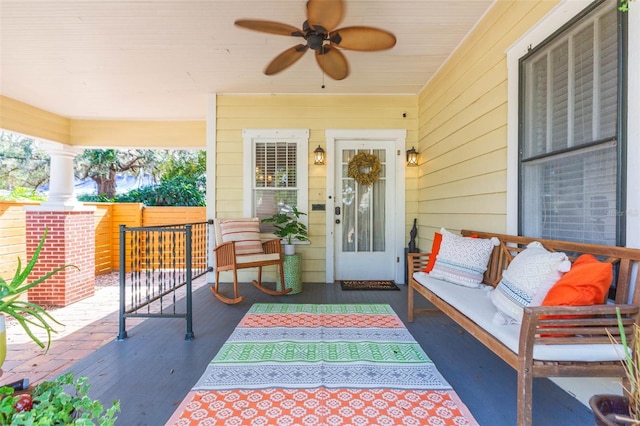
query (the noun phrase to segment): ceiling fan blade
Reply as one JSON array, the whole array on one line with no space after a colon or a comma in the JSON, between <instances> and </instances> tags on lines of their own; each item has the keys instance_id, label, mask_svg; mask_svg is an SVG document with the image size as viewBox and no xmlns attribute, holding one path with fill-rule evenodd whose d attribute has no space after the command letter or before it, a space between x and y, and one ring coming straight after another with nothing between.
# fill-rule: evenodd
<instances>
[{"instance_id":1,"label":"ceiling fan blade","mask_svg":"<svg viewBox=\"0 0 640 426\"><path fill-rule=\"evenodd\" d=\"M349 67L345 56L337 49L330 46L326 46L320 50L316 50L316 60L321 69L330 77L336 80L341 80L347 77L349 73Z\"/></svg>"},{"instance_id":2,"label":"ceiling fan blade","mask_svg":"<svg viewBox=\"0 0 640 426\"><path fill-rule=\"evenodd\" d=\"M318 25L328 31L335 29L343 19L344 11L344 2L341 0L309 0L307 3L307 15L308 21L311 26Z\"/></svg>"},{"instance_id":3,"label":"ceiling fan blade","mask_svg":"<svg viewBox=\"0 0 640 426\"><path fill-rule=\"evenodd\" d=\"M396 45L396 37L391 33L387 31L371 27L361 26L355 26L338 29L330 34L330 39L332 43L344 49L362 51L373 51L389 49Z\"/></svg>"},{"instance_id":4,"label":"ceiling fan blade","mask_svg":"<svg viewBox=\"0 0 640 426\"><path fill-rule=\"evenodd\" d=\"M272 75L282 71L288 67L292 65L301 58L308 49L308 46L301 44L296 45L286 50L273 59L269 65L265 68L264 73L267 75Z\"/></svg>"},{"instance_id":5,"label":"ceiling fan blade","mask_svg":"<svg viewBox=\"0 0 640 426\"><path fill-rule=\"evenodd\" d=\"M286 24L272 21L240 19L234 22L235 25L246 29L273 34L291 36L304 36L301 30L293 26Z\"/></svg>"}]
</instances>

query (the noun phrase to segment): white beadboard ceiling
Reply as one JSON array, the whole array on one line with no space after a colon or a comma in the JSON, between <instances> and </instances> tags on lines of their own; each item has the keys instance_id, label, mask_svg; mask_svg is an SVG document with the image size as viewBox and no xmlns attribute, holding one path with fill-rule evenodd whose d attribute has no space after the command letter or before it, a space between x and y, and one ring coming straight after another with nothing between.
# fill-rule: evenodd
<instances>
[{"instance_id":1,"label":"white beadboard ceiling","mask_svg":"<svg viewBox=\"0 0 640 426\"><path fill-rule=\"evenodd\" d=\"M290 68L274 76L265 76L262 72L271 59L284 50L300 42L299 38L259 33L235 27L232 22L240 18L272 20L300 27L305 19L306 0L67 0L63 1L0 0L0 93L7 96L70 118L99 119L204 119L206 112L207 93L261 94L417 94L459 44L492 4L494 0L347 0L345 17L339 27L358 25L374 26L393 32L398 39L394 49L378 52L344 51L351 69L350 76L341 81L324 78L311 51Z\"/></svg>"}]
</instances>

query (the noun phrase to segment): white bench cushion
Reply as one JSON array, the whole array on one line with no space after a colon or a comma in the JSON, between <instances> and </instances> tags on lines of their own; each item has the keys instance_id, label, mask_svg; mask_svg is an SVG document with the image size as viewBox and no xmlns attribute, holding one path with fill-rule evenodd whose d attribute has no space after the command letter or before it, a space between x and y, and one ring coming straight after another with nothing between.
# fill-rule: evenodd
<instances>
[{"instance_id":1,"label":"white bench cushion","mask_svg":"<svg viewBox=\"0 0 640 426\"><path fill-rule=\"evenodd\" d=\"M423 272L416 272L413 276L417 282L425 287L469 318L486 331L500 341L514 353L518 354L520 328L520 324L498 325L493 322L493 318L497 311L490 298L490 292L494 289L488 285L478 288L470 288L454 284L433 278ZM535 345L533 355L534 359L545 361L605 361L620 360L623 353L622 345L604 344L586 344L582 345Z\"/></svg>"}]
</instances>

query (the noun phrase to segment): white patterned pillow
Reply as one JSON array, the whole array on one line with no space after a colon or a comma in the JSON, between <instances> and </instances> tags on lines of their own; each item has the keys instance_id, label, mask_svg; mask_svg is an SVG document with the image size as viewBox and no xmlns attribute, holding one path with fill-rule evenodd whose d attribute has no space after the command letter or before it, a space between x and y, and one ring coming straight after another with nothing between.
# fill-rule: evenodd
<instances>
[{"instance_id":1,"label":"white patterned pillow","mask_svg":"<svg viewBox=\"0 0 640 426\"><path fill-rule=\"evenodd\" d=\"M499 311L494 321L498 323L520 323L523 315L523 306L540 306L550 288L558 281L565 272L569 271L571 264L565 253L559 252L549 252L538 242L532 242L520 253L515 256L503 274L501 282L491 293L491 298L493 303Z\"/></svg>"},{"instance_id":2,"label":"white patterned pillow","mask_svg":"<svg viewBox=\"0 0 640 426\"><path fill-rule=\"evenodd\" d=\"M253 218L251 219L226 220L220 221L220 225L221 238L223 242L227 242L234 241L236 255L262 254L264 253L259 234L259 218Z\"/></svg>"},{"instance_id":3,"label":"white patterned pillow","mask_svg":"<svg viewBox=\"0 0 640 426\"><path fill-rule=\"evenodd\" d=\"M432 277L444 280L452 283L470 287L479 287L483 279L483 275L486 270L489 259L493 249L499 242L495 237L490 239L470 238L459 236L449 232L443 228L441 229L442 241L433 269L429 274Z\"/></svg>"}]
</instances>

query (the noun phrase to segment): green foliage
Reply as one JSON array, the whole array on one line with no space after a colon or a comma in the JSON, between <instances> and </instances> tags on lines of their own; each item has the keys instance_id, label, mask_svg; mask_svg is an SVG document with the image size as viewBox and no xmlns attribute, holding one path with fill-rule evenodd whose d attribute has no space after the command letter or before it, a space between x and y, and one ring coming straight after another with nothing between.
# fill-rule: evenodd
<instances>
[{"instance_id":1,"label":"green foliage","mask_svg":"<svg viewBox=\"0 0 640 426\"><path fill-rule=\"evenodd\" d=\"M39 146L34 140L26 137L8 132L0 131L0 189L12 191L17 187L36 188L48 181L49 177L49 155L43 150Z\"/></svg>"},{"instance_id":2,"label":"green foliage","mask_svg":"<svg viewBox=\"0 0 640 426\"><path fill-rule=\"evenodd\" d=\"M275 227L274 235L286 240L287 244L292 244L293 239L300 241L309 241L307 228L305 224L300 222L299 221L300 216L307 214L299 211L298 211L296 207L292 207L292 211L287 213L278 213L269 218L262 219L262 222L269 223L274 223Z\"/></svg>"},{"instance_id":3,"label":"green foliage","mask_svg":"<svg viewBox=\"0 0 640 426\"><path fill-rule=\"evenodd\" d=\"M165 179L158 185L133 190L115 198L119 202L138 202L143 203L148 206L206 206L206 201L203 181L193 181L185 177L179 176Z\"/></svg>"},{"instance_id":4,"label":"green foliage","mask_svg":"<svg viewBox=\"0 0 640 426\"><path fill-rule=\"evenodd\" d=\"M77 197L78 201L87 202L105 202L109 203L116 202L116 197L110 198L108 197L104 194L97 195L93 194L83 194L78 196Z\"/></svg>"},{"instance_id":5,"label":"green foliage","mask_svg":"<svg viewBox=\"0 0 640 426\"><path fill-rule=\"evenodd\" d=\"M46 229L31 259L23 270L20 259L18 257L18 264L13 279L8 283L0 276L0 312L4 313L16 319L24 329L32 340L42 348L45 348L44 343L36 336L32 333L31 326L42 328L47 332L47 341L46 350L49 349L51 341L51 333L55 331L49 323L52 322L61 325L45 309L38 305L20 299L22 295L32 288L43 282L52 276L66 268L71 267L77 268L71 265L60 266L34 281L27 282L30 274L36 263L47 235Z\"/></svg>"},{"instance_id":6,"label":"green foliage","mask_svg":"<svg viewBox=\"0 0 640 426\"><path fill-rule=\"evenodd\" d=\"M35 201L43 201L47 199L47 197L43 195L38 194L35 190L23 187L14 187L10 194L6 196L0 196L0 200L23 201L28 201L26 200Z\"/></svg>"},{"instance_id":7,"label":"green foliage","mask_svg":"<svg viewBox=\"0 0 640 426\"><path fill-rule=\"evenodd\" d=\"M193 181L197 181L203 179L206 174L206 151L202 150L196 151L189 151L184 150L180 151L173 151L166 162L160 166L161 174L166 178L181 176Z\"/></svg>"},{"instance_id":8,"label":"green foliage","mask_svg":"<svg viewBox=\"0 0 640 426\"><path fill-rule=\"evenodd\" d=\"M95 425L108 426L114 425L117 418L115 414L120 411L119 401L114 401L110 407L106 409L100 401L89 398L88 393L90 386L86 377L79 377L76 381L72 373L68 373L59 377L52 381L45 381L35 386L32 396L33 400L33 408L29 411L17 412L14 406L19 397L14 395L13 389L8 387L0 387L0 424L4 425L27 426L42 426L75 425L81 426Z\"/></svg>"},{"instance_id":9,"label":"green foliage","mask_svg":"<svg viewBox=\"0 0 640 426\"><path fill-rule=\"evenodd\" d=\"M616 308L616 312L621 343L625 357L622 363L625 370L626 377L629 383L629 388L624 386L625 394L629 399L629 412L630 416L629 421L625 421L625 424L637 424L640 419L640 326L637 324L633 324L633 343L629 344L626 338L625 328L619 308ZM608 330L606 330L613 344L618 344Z\"/></svg>"},{"instance_id":10,"label":"green foliage","mask_svg":"<svg viewBox=\"0 0 640 426\"><path fill-rule=\"evenodd\" d=\"M618 9L623 12L628 12L629 8L629 4L631 0L619 0L619 5Z\"/></svg>"}]
</instances>

